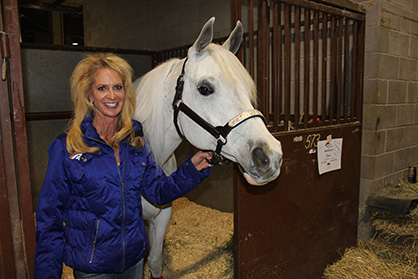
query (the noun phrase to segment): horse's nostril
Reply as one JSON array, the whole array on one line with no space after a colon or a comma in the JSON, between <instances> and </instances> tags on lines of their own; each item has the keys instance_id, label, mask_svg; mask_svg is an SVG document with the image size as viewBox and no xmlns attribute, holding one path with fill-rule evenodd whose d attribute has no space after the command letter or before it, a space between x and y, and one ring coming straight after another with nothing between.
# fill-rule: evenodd
<instances>
[{"instance_id":1,"label":"horse's nostril","mask_svg":"<svg viewBox=\"0 0 418 279\"><path fill-rule=\"evenodd\" d=\"M267 167L270 163L270 159L268 157L264 152L262 148L256 147L252 152L253 160L258 163L259 166Z\"/></svg>"}]
</instances>

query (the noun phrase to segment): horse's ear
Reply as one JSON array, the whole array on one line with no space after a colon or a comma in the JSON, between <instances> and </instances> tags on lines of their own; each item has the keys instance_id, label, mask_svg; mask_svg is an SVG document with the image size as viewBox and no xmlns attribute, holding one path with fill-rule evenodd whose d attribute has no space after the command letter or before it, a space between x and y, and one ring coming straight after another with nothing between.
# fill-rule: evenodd
<instances>
[{"instance_id":1,"label":"horse's ear","mask_svg":"<svg viewBox=\"0 0 418 279\"><path fill-rule=\"evenodd\" d=\"M242 40L243 34L243 27L240 21L237 21L236 25L234 29L231 33L228 39L224 42L223 47L227 48L228 49L233 53L235 54L238 50L240 46Z\"/></svg>"},{"instance_id":2,"label":"horse's ear","mask_svg":"<svg viewBox=\"0 0 418 279\"><path fill-rule=\"evenodd\" d=\"M207 21L203 27L200 34L198 38L194 43L192 47L189 50L188 54L189 56L194 55L198 56L201 55L208 45L212 42L213 36L213 27L215 19L213 16L212 18Z\"/></svg>"}]
</instances>

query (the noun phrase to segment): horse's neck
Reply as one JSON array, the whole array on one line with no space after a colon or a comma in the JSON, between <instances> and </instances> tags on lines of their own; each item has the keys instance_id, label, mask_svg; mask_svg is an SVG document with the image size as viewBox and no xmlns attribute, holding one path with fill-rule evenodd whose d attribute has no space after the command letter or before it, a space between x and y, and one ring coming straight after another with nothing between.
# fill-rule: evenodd
<instances>
[{"instance_id":1,"label":"horse's neck","mask_svg":"<svg viewBox=\"0 0 418 279\"><path fill-rule=\"evenodd\" d=\"M166 164L170 157L174 152L180 144L182 140L181 139L178 135L174 127L174 129L173 129L173 125L166 127L166 133L164 134L164 138L165 138L163 146L159 146L151 144L156 142L151 139L148 139L151 149L157 157L156 159L158 164L162 166ZM172 172L169 170L163 169L167 172Z\"/></svg>"},{"instance_id":2,"label":"horse's neck","mask_svg":"<svg viewBox=\"0 0 418 279\"><path fill-rule=\"evenodd\" d=\"M156 105L151 109L163 116L164 117L155 117L151 121L137 113L135 114L144 127L145 136L150 147L158 164L163 165L177 148L182 141L177 132L173 120L173 114L172 103L175 92L176 81L181 69L181 64L177 60L173 60L156 68L144 77L142 79L149 79L144 82L142 82L136 91L139 96L146 94L162 94L159 102L163 102ZM147 131L154 131L148 134ZM144 106L142 104L139 110ZM150 103L144 105L149 105Z\"/></svg>"}]
</instances>

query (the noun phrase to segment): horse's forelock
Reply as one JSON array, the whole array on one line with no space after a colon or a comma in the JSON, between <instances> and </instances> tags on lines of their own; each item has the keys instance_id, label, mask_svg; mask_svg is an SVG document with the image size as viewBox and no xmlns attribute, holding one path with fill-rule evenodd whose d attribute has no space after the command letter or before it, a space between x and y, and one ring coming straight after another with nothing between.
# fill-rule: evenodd
<instances>
[{"instance_id":1,"label":"horse's forelock","mask_svg":"<svg viewBox=\"0 0 418 279\"><path fill-rule=\"evenodd\" d=\"M233 53L221 46L216 44L210 44L207 49L209 53L214 60L219 66L227 82L233 87L241 85L247 90L242 90L248 93L250 99L254 106L257 106L257 93L255 84L252 78L248 72L239 60ZM243 97L241 94L239 97Z\"/></svg>"}]
</instances>

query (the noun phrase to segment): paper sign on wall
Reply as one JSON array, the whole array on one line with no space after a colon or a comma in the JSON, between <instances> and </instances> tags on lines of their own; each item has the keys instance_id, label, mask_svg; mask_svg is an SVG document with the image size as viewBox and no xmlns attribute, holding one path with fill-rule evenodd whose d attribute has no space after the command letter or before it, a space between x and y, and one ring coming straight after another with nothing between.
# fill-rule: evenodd
<instances>
[{"instance_id":1,"label":"paper sign on wall","mask_svg":"<svg viewBox=\"0 0 418 279\"><path fill-rule=\"evenodd\" d=\"M319 174L321 174L335 170L341 169L341 164L342 144L343 140L342 138L334 139L327 139L329 140L318 141L317 146L317 154Z\"/></svg>"}]
</instances>

